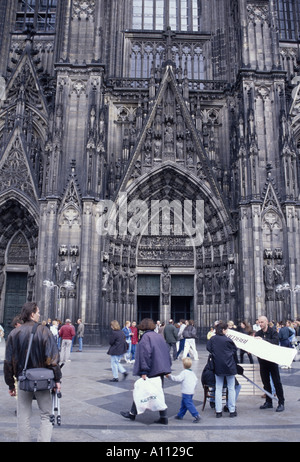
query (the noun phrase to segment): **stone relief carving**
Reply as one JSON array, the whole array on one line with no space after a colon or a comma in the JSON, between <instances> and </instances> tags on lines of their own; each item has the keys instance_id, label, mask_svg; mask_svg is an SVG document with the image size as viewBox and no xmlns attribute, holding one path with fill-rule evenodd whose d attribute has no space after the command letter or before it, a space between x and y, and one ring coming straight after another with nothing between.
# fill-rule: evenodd
<instances>
[{"instance_id":1,"label":"stone relief carving","mask_svg":"<svg viewBox=\"0 0 300 462\"><path fill-rule=\"evenodd\" d=\"M35 201L36 199L36 194L33 186L31 176L27 164L25 160L25 155L22 153L20 144L17 138L15 145L11 150L5 157L0 166L0 192L4 191L11 188L17 189Z\"/></svg>"},{"instance_id":2,"label":"stone relief carving","mask_svg":"<svg viewBox=\"0 0 300 462\"><path fill-rule=\"evenodd\" d=\"M267 5L247 4L247 12L249 21L250 21L254 23L259 22L264 22L268 21L269 17L269 6Z\"/></svg>"},{"instance_id":3,"label":"stone relief carving","mask_svg":"<svg viewBox=\"0 0 300 462\"><path fill-rule=\"evenodd\" d=\"M283 252L281 248L276 248L273 250L270 248L265 248L264 251L264 258L265 262L263 275L264 274L265 297L266 301L272 301L276 299L278 300L282 299L282 294L276 292L276 285L285 283L286 269L286 265L283 259Z\"/></svg>"},{"instance_id":4,"label":"stone relief carving","mask_svg":"<svg viewBox=\"0 0 300 462\"><path fill-rule=\"evenodd\" d=\"M78 259L79 255L79 245L72 245L68 246L64 244L61 244L58 249L59 261L55 265L56 284L59 288L61 298L77 298L77 287L78 279L80 272L80 268ZM65 287L66 283L68 284L72 283L74 285L71 287Z\"/></svg>"},{"instance_id":5,"label":"stone relief carving","mask_svg":"<svg viewBox=\"0 0 300 462\"><path fill-rule=\"evenodd\" d=\"M163 305L167 305L169 304L169 300L171 287L171 277L168 265L164 265L163 273L161 277L162 298L162 303Z\"/></svg>"},{"instance_id":6,"label":"stone relief carving","mask_svg":"<svg viewBox=\"0 0 300 462\"><path fill-rule=\"evenodd\" d=\"M73 18L76 17L79 19L87 19L94 18L95 8L95 1L93 0L74 0L73 3Z\"/></svg>"}]
</instances>

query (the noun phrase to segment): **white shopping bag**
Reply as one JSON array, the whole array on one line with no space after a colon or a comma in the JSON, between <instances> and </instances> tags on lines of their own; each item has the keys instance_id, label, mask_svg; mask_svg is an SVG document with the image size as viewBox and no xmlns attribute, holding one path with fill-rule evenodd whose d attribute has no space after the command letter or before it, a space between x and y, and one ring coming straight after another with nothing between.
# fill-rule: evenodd
<instances>
[{"instance_id":1,"label":"white shopping bag","mask_svg":"<svg viewBox=\"0 0 300 462\"><path fill-rule=\"evenodd\" d=\"M159 377L153 377L155 378L138 379L135 383L133 393L133 399L136 405L138 415L144 413L146 409L153 411L161 411L167 408L165 401L161 378Z\"/></svg>"}]
</instances>

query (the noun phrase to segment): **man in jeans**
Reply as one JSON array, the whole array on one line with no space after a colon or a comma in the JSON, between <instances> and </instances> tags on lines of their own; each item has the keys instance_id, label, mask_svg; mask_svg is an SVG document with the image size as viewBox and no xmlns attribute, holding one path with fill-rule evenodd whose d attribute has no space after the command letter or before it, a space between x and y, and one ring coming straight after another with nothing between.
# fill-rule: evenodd
<instances>
[{"instance_id":1,"label":"man in jeans","mask_svg":"<svg viewBox=\"0 0 300 462\"><path fill-rule=\"evenodd\" d=\"M70 357L72 342L73 337L76 335L74 326L72 325L71 324L71 320L66 318L65 325L63 325L59 331L59 336L60 336L62 340L61 349L61 354L60 359L62 364L63 363L69 361L70 361Z\"/></svg>"},{"instance_id":2,"label":"man in jeans","mask_svg":"<svg viewBox=\"0 0 300 462\"><path fill-rule=\"evenodd\" d=\"M38 305L34 302L28 302L23 305L20 316L22 324L15 328L8 336L6 347L6 352L4 364L4 375L5 381L9 388L9 395L15 397L17 394L18 442L31 442L31 432L30 419L32 412L32 400L35 395L40 411L41 422L37 439L38 442L50 442L51 440L53 426L50 421L50 417L52 408L51 394L49 390L35 392L35 393L18 389L18 395L15 386L15 379L21 375L24 367L30 337L33 326L39 322L40 315ZM42 368L47 367L53 369L56 386L56 390L60 391L61 370L59 366L59 352L54 337L50 331L46 326L39 325L35 334L28 364L28 368Z\"/></svg>"},{"instance_id":3,"label":"man in jeans","mask_svg":"<svg viewBox=\"0 0 300 462\"><path fill-rule=\"evenodd\" d=\"M83 348L83 344L84 330L84 324L83 324L81 319L78 319L77 321L78 327L77 332L78 342L79 346L77 352L82 352Z\"/></svg>"},{"instance_id":4,"label":"man in jeans","mask_svg":"<svg viewBox=\"0 0 300 462\"><path fill-rule=\"evenodd\" d=\"M174 325L172 318L171 320L170 318L169 323L165 328L164 331L164 337L168 347L169 351L173 350L173 360L177 360L177 352L176 343L178 340L178 331Z\"/></svg>"}]
</instances>

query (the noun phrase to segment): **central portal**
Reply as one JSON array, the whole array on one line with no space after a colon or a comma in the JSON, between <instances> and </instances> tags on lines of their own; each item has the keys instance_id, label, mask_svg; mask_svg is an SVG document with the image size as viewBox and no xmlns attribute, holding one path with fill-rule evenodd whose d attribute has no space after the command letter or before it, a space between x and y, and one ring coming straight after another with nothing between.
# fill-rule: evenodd
<instances>
[{"instance_id":1,"label":"central portal","mask_svg":"<svg viewBox=\"0 0 300 462\"><path fill-rule=\"evenodd\" d=\"M140 321L144 317L151 317L155 321L167 322L172 318L176 323L181 319L193 319L197 327L199 337L206 335L208 329L216 320L235 318L237 269L234 254L234 233L231 220L217 188L209 182L211 175L198 178L177 163L169 161L156 166L152 173L125 179L115 205L106 218L108 224L111 219L115 226L115 234L106 238L103 256L103 326L107 326L112 315L122 323L128 320ZM128 232L124 233L124 221Z\"/></svg>"},{"instance_id":2,"label":"central portal","mask_svg":"<svg viewBox=\"0 0 300 462\"><path fill-rule=\"evenodd\" d=\"M179 323L180 319L188 320L192 318L193 308L193 297L185 296L177 296L173 297L172 295L171 300L171 317L174 321Z\"/></svg>"},{"instance_id":3,"label":"central portal","mask_svg":"<svg viewBox=\"0 0 300 462\"><path fill-rule=\"evenodd\" d=\"M171 317L176 323L181 319L190 319L194 311L194 275L170 275L170 285L171 286L170 297L166 298L170 301L168 310L165 305L166 299L163 295L164 283L160 281L164 274L158 274L152 275L146 274L138 275L137 286L137 318L138 322L145 317L150 317L155 321L168 322Z\"/></svg>"},{"instance_id":4,"label":"central portal","mask_svg":"<svg viewBox=\"0 0 300 462\"><path fill-rule=\"evenodd\" d=\"M144 318L151 318L155 322L160 319L159 317L160 297L158 296L138 296L137 299L137 303L138 307L137 311L138 315L138 322L139 322Z\"/></svg>"}]
</instances>

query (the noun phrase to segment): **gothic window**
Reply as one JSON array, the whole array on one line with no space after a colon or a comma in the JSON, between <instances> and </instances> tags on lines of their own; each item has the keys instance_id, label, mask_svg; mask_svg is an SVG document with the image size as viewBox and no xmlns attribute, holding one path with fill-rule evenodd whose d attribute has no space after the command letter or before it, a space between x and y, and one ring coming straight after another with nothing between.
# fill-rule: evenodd
<instances>
[{"instance_id":1,"label":"gothic window","mask_svg":"<svg viewBox=\"0 0 300 462\"><path fill-rule=\"evenodd\" d=\"M15 28L15 32L23 32L27 25L32 25L37 33L51 32L55 32L56 11L57 5L57 0L18 0L17 9Z\"/></svg>"},{"instance_id":2,"label":"gothic window","mask_svg":"<svg viewBox=\"0 0 300 462\"><path fill-rule=\"evenodd\" d=\"M278 15L280 38L283 40L299 40L299 31L300 9L300 0L276 0Z\"/></svg>"},{"instance_id":3,"label":"gothic window","mask_svg":"<svg viewBox=\"0 0 300 462\"><path fill-rule=\"evenodd\" d=\"M131 65L130 70L130 78L149 78L151 73L151 68L160 68L165 58L165 44L161 42L148 42L141 40L133 41L131 45L131 52L130 61ZM176 42L172 48L172 60L176 63L176 67L187 71L188 78L194 80L200 80L204 79L204 59L202 47L198 43L180 42Z\"/></svg>"},{"instance_id":4,"label":"gothic window","mask_svg":"<svg viewBox=\"0 0 300 462\"><path fill-rule=\"evenodd\" d=\"M174 31L183 31L196 32L200 30L200 0L133 0L133 19L132 28L136 30L164 30L169 26Z\"/></svg>"},{"instance_id":5,"label":"gothic window","mask_svg":"<svg viewBox=\"0 0 300 462\"><path fill-rule=\"evenodd\" d=\"M166 40L162 38L158 39L152 40L149 35L147 39L141 38L140 31L168 31L168 29L177 33L184 32L188 32L192 33L200 31L200 22L201 0L133 0L132 28L130 40L130 48L129 67L126 71L128 77L136 79L143 78L150 78L151 72L154 68L160 68L162 64L166 59ZM173 44L171 48L172 60L176 65L177 68L187 73L188 78L192 80L200 80L204 79L204 58L201 42L192 35L186 40L178 37L173 40Z\"/></svg>"}]
</instances>

